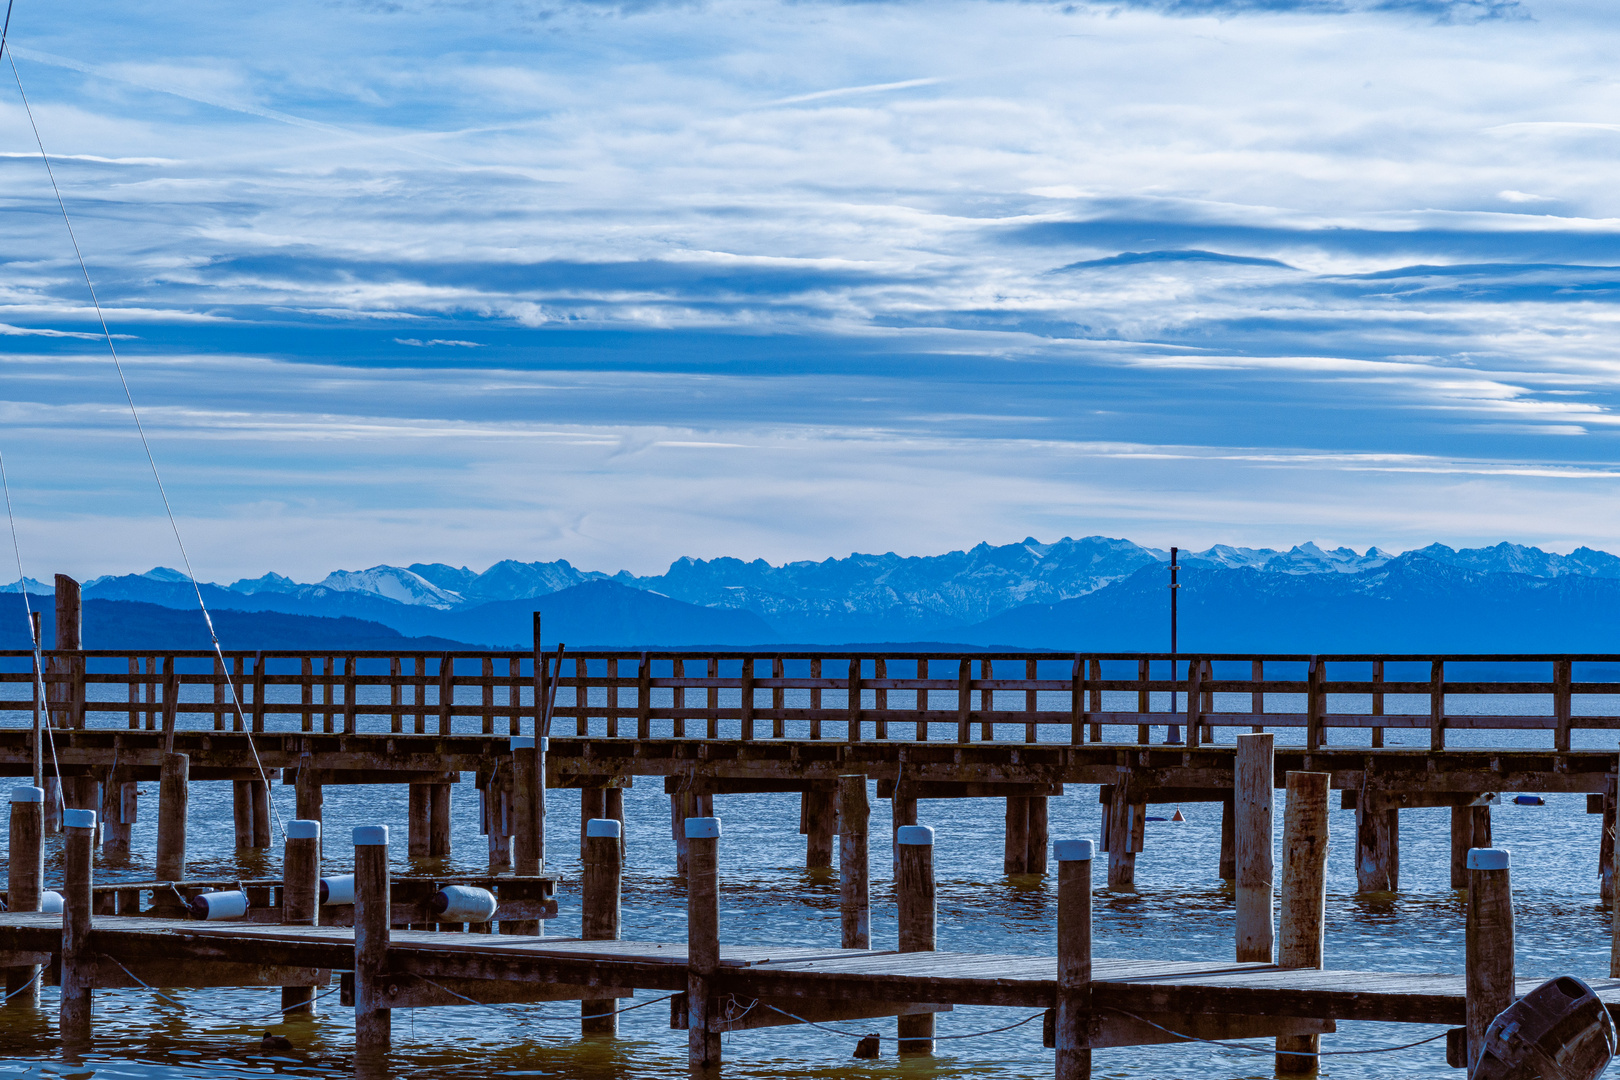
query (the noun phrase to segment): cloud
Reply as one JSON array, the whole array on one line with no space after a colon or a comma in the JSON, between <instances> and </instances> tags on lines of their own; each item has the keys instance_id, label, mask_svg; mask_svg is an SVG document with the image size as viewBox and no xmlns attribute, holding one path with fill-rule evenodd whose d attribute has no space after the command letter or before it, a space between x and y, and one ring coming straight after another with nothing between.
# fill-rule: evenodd
<instances>
[{"instance_id":1,"label":"cloud","mask_svg":"<svg viewBox=\"0 0 1620 1080\"><path fill-rule=\"evenodd\" d=\"M480 348L484 347L483 343L462 340L448 339L438 339L424 340L412 338L397 338L393 339L396 343L413 347L426 348L441 346L472 348Z\"/></svg>"}]
</instances>

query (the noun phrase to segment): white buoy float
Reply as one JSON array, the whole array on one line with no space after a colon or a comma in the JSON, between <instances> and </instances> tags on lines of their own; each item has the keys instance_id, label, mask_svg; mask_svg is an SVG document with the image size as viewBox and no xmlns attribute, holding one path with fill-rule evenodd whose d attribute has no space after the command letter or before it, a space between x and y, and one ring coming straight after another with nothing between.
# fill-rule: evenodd
<instances>
[{"instance_id":1,"label":"white buoy float","mask_svg":"<svg viewBox=\"0 0 1620 1080\"><path fill-rule=\"evenodd\" d=\"M493 893L488 890L471 886L449 885L441 888L433 897L431 908L437 921L482 923L491 921L497 907L497 900Z\"/></svg>"},{"instance_id":2,"label":"white buoy float","mask_svg":"<svg viewBox=\"0 0 1620 1080\"><path fill-rule=\"evenodd\" d=\"M206 921L234 920L244 918L249 906L248 898L245 892L238 890L199 894L189 899L188 906L193 920Z\"/></svg>"},{"instance_id":3,"label":"white buoy float","mask_svg":"<svg viewBox=\"0 0 1620 1080\"><path fill-rule=\"evenodd\" d=\"M51 890L43 890L40 895L40 913L62 913L64 909L64 898L61 893Z\"/></svg>"},{"instance_id":4,"label":"white buoy float","mask_svg":"<svg viewBox=\"0 0 1620 1080\"><path fill-rule=\"evenodd\" d=\"M319 903L323 906L335 906L354 905L354 876L350 874L328 878L324 877L319 880Z\"/></svg>"}]
</instances>

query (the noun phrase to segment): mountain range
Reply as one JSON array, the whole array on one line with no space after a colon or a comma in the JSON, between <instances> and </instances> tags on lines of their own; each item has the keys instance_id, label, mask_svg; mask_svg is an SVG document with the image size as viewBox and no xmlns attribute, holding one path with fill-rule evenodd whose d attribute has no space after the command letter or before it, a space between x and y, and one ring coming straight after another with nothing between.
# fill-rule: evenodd
<instances>
[{"instance_id":1,"label":"mountain range","mask_svg":"<svg viewBox=\"0 0 1620 1080\"><path fill-rule=\"evenodd\" d=\"M403 637L477 646L529 647L534 610L543 613L543 642L638 648L929 641L980 647L1123 650L1168 648L1168 552L1124 540L1095 536L977 547L933 556L867 555L773 565L763 560L680 558L655 577L579 570L567 562L500 561L482 572L435 562L334 571L319 582L300 583L278 574L200 588L211 611L244 613L229 622L244 641L227 647L277 647L301 617L326 621L308 631L324 640L345 634L378 642ZM1620 651L1620 556L1583 547L1565 555L1508 543L1459 550L1437 544L1399 554L1304 544L1286 550L1224 546L1179 554L1181 649L1211 651ZM84 583L85 602L193 611L197 598L186 575L161 566L144 574L94 578ZM162 637L181 632L131 611L107 623L133 627L145 618ZM16 646L9 620L0 641ZM31 594L50 591L29 580ZM86 647L99 647L86 628Z\"/></svg>"}]
</instances>

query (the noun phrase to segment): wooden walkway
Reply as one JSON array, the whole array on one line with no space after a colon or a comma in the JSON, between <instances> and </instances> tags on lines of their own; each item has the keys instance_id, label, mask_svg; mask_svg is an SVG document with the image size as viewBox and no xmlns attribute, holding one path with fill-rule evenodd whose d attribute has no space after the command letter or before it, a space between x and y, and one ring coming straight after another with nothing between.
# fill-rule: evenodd
<instances>
[{"instance_id":1,"label":"wooden walkway","mask_svg":"<svg viewBox=\"0 0 1620 1080\"><path fill-rule=\"evenodd\" d=\"M1460 1025L1466 1016L1463 975L1284 968L1272 964L1098 958L1092 961L1092 1007L1149 1016L1202 1014ZM1057 997L1057 958L1040 956L773 946L722 946L714 991L750 999L880 1000L1043 1009L1054 1007ZM497 984L496 1000L511 1000L512 983L533 988L532 1001L557 1000L556 986L571 998L582 986L625 993L632 990L684 991L688 985L687 944L396 930L389 936L387 981L407 982L414 977L452 983L465 992L474 981ZM144 967L185 961L199 975L218 964L229 980L239 965L297 966L332 972L354 969L354 931L348 927L185 922L124 916L95 916L90 948L141 975ZM50 963L61 951L62 915L0 912L0 967ZM1587 979L1614 1017L1620 1020L1620 979ZM443 994L421 994L399 987L400 1008L429 995L445 1006L459 1003ZM1526 994L1543 980L1519 979L1517 993ZM243 985L206 979L196 985Z\"/></svg>"}]
</instances>

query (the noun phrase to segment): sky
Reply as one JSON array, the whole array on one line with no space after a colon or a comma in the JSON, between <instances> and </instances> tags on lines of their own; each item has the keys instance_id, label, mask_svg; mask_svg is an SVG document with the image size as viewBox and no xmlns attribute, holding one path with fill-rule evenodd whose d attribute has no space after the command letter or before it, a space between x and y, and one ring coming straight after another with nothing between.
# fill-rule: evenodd
<instances>
[{"instance_id":1,"label":"sky","mask_svg":"<svg viewBox=\"0 0 1620 1080\"><path fill-rule=\"evenodd\" d=\"M1611 5L1563 0L1332 2L645 2L159 4L15 0L9 44L198 576L221 581L275 570L302 580L379 563L568 559L586 569L656 572L681 555L813 560L858 551L934 553L980 543L1104 534L1162 547L1523 543L1620 549L1620 184L1620 18ZM28 576L135 572L180 560L8 65L0 68L0 437Z\"/></svg>"}]
</instances>

